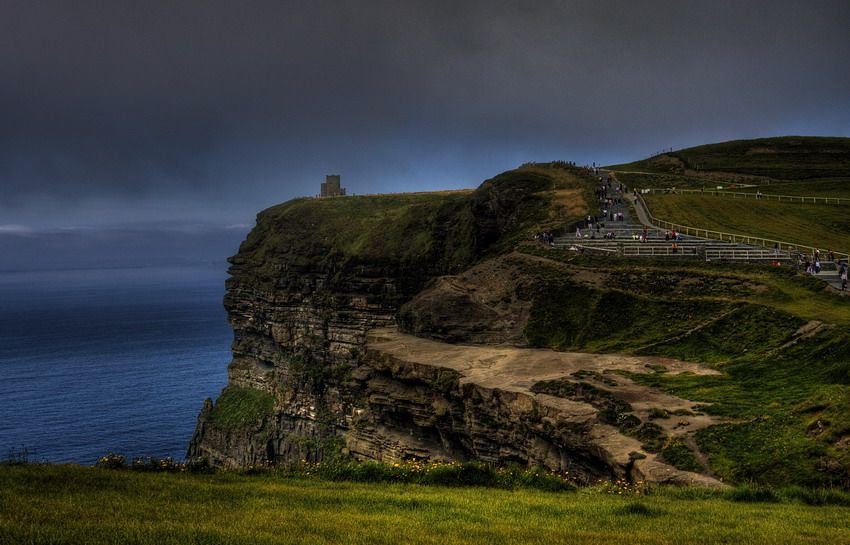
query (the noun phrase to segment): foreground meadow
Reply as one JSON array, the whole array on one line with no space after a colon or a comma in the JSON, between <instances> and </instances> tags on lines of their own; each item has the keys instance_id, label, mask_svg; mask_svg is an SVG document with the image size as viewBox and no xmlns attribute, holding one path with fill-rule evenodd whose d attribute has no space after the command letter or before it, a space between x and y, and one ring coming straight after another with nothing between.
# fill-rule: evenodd
<instances>
[{"instance_id":1,"label":"foreground meadow","mask_svg":"<svg viewBox=\"0 0 850 545\"><path fill-rule=\"evenodd\" d=\"M50 543L220 544L448 544L639 543L643 544L726 543L850 543L850 507L805 505L793 502L730 501L735 496L699 489L657 489L647 496L619 492L617 487L583 489L565 492L483 488L337 482L318 479L232 473L195 474L134 472L68 465L0 465L0 544ZM758 499L758 494L748 494L747 500Z\"/></svg>"}]
</instances>

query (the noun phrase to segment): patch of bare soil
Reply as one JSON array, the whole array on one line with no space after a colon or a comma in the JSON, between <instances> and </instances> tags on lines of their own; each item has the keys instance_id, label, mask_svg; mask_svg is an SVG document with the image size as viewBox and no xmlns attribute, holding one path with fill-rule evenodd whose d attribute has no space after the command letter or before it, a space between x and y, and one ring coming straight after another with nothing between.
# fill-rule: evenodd
<instances>
[{"instance_id":1,"label":"patch of bare soil","mask_svg":"<svg viewBox=\"0 0 850 545\"><path fill-rule=\"evenodd\" d=\"M565 189L548 192L550 197L550 219L560 219L566 217L582 216L587 206L582 197L583 189Z\"/></svg>"},{"instance_id":2,"label":"patch of bare soil","mask_svg":"<svg viewBox=\"0 0 850 545\"><path fill-rule=\"evenodd\" d=\"M721 171L702 171L687 169L682 173L688 176L702 178L711 181L728 184L734 184L744 188L752 185L758 185L775 179L767 176L763 176L746 174L740 174Z\"/></svg>"},{"instance_id":3,"label":"patch of bare soil","mask_svg":"<svg viewBox=\"0 0 850 545\"><path fill-rule=\"evenodd\" d=\"M799 328L792 336L790 340L777 349L777 351L781 351L803 340L811 337L826 329L833 327L833 324L828 324L815 320L811 320Z\"/></svg>"},{"instance_id":4,"label":"patch of bare soil","mask_svg":"<svg viewBox=\"0 0 850 545\"><path fill-rule=\"evenodd\" d=\"M571 275L571 280L579 284L586 286L603 289L608 286L609 273L588 269L575 269Z\"/></svg>"},{"instance_id":5,"label":"patch of bare soil","mask_svg":"<svg viewBox=\"0 0 850 545\"><path fill-rule=\"evenodd\" d=\"M747 149L746 155L765 154L776 154L780 152L776 148L755 146Z\"/></svg>"}]
</instances>

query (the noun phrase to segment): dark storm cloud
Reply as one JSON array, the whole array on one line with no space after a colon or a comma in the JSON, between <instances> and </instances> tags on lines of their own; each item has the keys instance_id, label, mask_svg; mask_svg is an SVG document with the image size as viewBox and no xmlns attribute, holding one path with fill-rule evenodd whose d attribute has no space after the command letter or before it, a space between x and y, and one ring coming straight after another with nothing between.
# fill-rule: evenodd
<instances>
[{"instance_id":1,"label":"dark storm cloud","mask_svg":"<svg viewBox=\"0 0 850 545\"><path fill-rule=\"evenodd\" d=\"M566 159L609 162L634 160L663 147L683 147L721 140L796 133L850 136L850 32L850 5L845 1L606 2L262 1L75 1L8 0L0 4L0 177L2 188L0 224L28 222L11 212L52 200L91 215L90 198L111 200L107 213L117 220L140 201L168 198L192 200L216 215L226 206L249 218L258 208L293 196L314 194L324 174L339 172L356 192L398 190L464 183L469 186L526 160Z\"/></svg>"}]
</instances>

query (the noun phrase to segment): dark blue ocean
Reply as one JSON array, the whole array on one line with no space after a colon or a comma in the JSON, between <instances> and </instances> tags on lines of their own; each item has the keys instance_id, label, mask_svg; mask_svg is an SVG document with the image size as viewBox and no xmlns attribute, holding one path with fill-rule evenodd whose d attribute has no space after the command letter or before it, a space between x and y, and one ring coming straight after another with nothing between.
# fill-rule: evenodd
<instances>
[{"instance_id":1,"label":"dark blue ocean","mask_svg":"<svg viewBox=\"0 0 850 545\"><path fill-rule=\"evenodd\" d=\"M232 335L222 304L227 265L212 266L0 273L0 460L27 454L29 459L90 464L112 451L130 457L145 456L183 458L205 397L216 397L225 385Z\"/></svg>"}]
</instances>

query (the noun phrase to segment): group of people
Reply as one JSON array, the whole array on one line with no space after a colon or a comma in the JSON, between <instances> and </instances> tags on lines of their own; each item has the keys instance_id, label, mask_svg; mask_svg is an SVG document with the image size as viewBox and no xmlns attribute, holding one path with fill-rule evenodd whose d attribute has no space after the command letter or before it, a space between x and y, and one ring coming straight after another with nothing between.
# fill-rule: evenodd
<instances>
[{"instance_id":1,"label":"group of people","mask_svg":"<svg viewBox=\"0 0 850 545\"><path fill-rule=\"evenodd\" d=\"M838 271L839 277L841 281L841 290L846 292L847 287L848 273L848 269L846 264L839 260L838 263Z\"/></svg>"},{"instance_id":2,"label":"group of people","mask_svg":"<svg viewBox=\"0 0 850 545\"><path fill-rule=\"evenodd\" d=\"M537 232L534 237L535 240L538 240L548 245L554 245L554 235L549 231L544 231L543 233Z\"/></svg>"},{"instance_id":3,"label":"group of people","mask_svg":"<svg viewBox=\"0 0 850 545\"><path fill-rule=\"evenodd\" d=\"M600 176L599 180L601 184L595 188L594 193L599 202L607 202L610 204L614 202L622 202L618 196L624 191L622 184L618 184L614 187L610 178L603 180Z\"/></svg>"},{"instance_id":4,"label":"group of people","mask_svg":"<svg viewBox=\"0 0 850 545\"><path fill-rule=\"evenodd\" d=\"M808 255L804 252L799 252L797 259L799 268L803 270L808 274L817 274L821 272L822 265L821 262L821 253L819 249L814 249L811 256ZM848 266L840 260L836 260L835 253L831 250L827 250L826 255L826 259L830 262L837 263L837 270L841 283L841 290L845 292L847 288L848 270Z\"/></svg>"},{"instance_id":5,"label":"group of people","mask_svg":"<svg viewBox=\"0 0 850 545\"><path fill-rule=\"evenodd\" d=\"M609 208L614 205L623 204L620 196L625 189L620 183L614 189L610 178L604 180L600 177L599 184L594 190L595 197L600 204L601 215L589 215L585 218L583 226L590 234L583 234L581 225L576 227L575 235L577 239L587 238L594 239L604 226L606 219L610 221L625 221L624 212L615 212ZM816 274L821 272L820 250L814 249L811 260L805 253L798 254L798 266L810 274ZM848 266L838 260L838 271L841 282L841 290L846 292L848 276ZM554 236L550 231L535 234L535 239L550 245L554 245ZM665 241L672 241L675 248L675 242L682 240L680 232L673 230L665 233ZM647 242L649 238L649 234L645 225L642 232L632 234L632 239ZM612 239L617 238L615 232L609 231L601 236L606 239ZM835 253L828 249L826 258L831 262L835 262ZM777 242L774 247L774 255L779 256L781 251ZM675 193L675 188L667 188L664 193ZM634 199L636 200L640 189L634 188ZM593 172L598 175L598 170L594 164ZM757 200L762 198L760 190L757 195ZM771 264L780 265L779 261L774 260Z\"/></svg>"}]
</instances>

